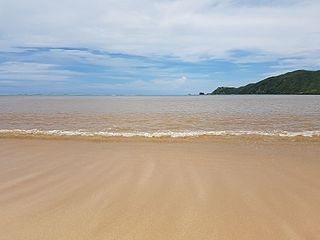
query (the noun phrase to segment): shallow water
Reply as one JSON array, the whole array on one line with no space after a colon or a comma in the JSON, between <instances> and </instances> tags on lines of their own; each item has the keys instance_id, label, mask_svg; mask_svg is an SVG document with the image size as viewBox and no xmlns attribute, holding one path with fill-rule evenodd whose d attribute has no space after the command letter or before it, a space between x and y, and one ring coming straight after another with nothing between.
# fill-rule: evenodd
<instances>
[{"instance_id":1,"label":"shallow water","mask_svg":"<svg viewBox=\"0 0 320 240\"><path fill-rule=\"evenodd\" d=\"M246 95L240 96L233 95L229 96L151 96L117 97L57 96L6 96L0 97L0 134L82 135L89 136L134 136L157 137L165 136L180 137L206 135L241 135L246 134L280 136L320 136L320 96L312 96Z\"/></svg>"}]
</instances>

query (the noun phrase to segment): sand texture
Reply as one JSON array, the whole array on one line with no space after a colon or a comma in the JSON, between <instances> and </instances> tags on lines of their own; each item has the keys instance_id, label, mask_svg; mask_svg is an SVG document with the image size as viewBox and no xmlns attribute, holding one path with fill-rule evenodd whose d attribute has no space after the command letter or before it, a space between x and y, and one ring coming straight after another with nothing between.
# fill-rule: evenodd
<instances>
[{"instance_id":1,"label":"sand texture","mask_svg":"<svg viewBox=\"0 0 320 240\"><path fill-rule=\"evenodd\" d=\"M104 142L61 140L16 139L0 139L0 240L83 240L98 240L184 239L211 240L238 239L289 239L320 239L320 142L309 142L217 141L163 142L141 141Z\"/></svg>"}]
</instances>

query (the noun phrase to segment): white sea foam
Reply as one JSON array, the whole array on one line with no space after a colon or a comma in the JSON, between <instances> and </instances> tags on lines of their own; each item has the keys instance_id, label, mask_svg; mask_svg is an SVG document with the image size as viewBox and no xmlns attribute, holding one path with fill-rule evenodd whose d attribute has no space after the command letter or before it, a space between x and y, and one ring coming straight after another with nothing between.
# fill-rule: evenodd
<instances>
[{"instance_id":1,"label":"white sea foam","mask_svg":"<svg viewBox=\"0 0 320 240\"><path fill-rule=\"evenodd\" d=\"M69 130L45 130L31 129L27 130L19 129L0 129L0 136L8 135L25 136L72 136L95 137L134 137L157 138L165 137L178 138L209 136L258 136L291 137L320 137L320 130L310 131L301 131L297 132L283 131L234 131L229 130L223 131L166 131L144 132L122 132L100 131L91 132L87 131L77 130L73 131Z\"/></svg>"}]
</instances>

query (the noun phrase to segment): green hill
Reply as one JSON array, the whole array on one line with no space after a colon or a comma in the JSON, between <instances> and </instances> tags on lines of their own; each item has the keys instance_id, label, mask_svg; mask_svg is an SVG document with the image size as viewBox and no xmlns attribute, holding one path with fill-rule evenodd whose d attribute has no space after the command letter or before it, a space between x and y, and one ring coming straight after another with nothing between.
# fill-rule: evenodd
<instances>
[{"instance_id":1,"label":"green hill","mask_svg":"<svg viewBox=\"0 0 320 240\"><path fill-rule=\"evenodd\" d=\"M316 71L296 70L298 71L289 72L282 75L271 77L256 83L252 83L245 86L240 87L236 88L232 87L219 87L211 93L212 95L219 94L320 94L320 71Z\"/></svg>"}]
</instances>

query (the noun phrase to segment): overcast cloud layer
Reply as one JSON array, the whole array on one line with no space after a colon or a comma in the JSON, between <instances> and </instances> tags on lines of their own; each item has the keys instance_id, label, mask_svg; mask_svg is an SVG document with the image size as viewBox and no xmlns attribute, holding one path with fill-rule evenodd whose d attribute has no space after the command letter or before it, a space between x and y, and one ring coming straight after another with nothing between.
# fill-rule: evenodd
<instances>
[{"instance_id":1,"label":"overcast cloud layer","mask_svg":"<svg viewBox=\"0 0 320 240\"><path fill-rule=\"evenodd\" d=\"M86 89L108 89L107 93L123 93L120 88L129 87L137 90L131 94L155 93L164 94L167 87L178 86L171 93L181 93L194 90L210 90L221 84L232 84L237 85L272 74L301 68L316 69L320 67L320 1L316 0L295 1L283 0L276 1L256 0L183 0L179 1L157 0L116 1L110 0L73 1L67 0L46 1L34 0L25 1L13 0L0 0L0 77L1 95L19 88L16 92L26 93L45 92L51 79L50 87L55 86L59 93L59 84L64 85L63 90L71 82L81 78L82 89L78 88L78 93ZM36 90L33 81L45 81L43 88ZM90 71L83 71L85 66L91 66ZM155 92L151 89L163 89Z\"/></svg>"}]
</instances>

